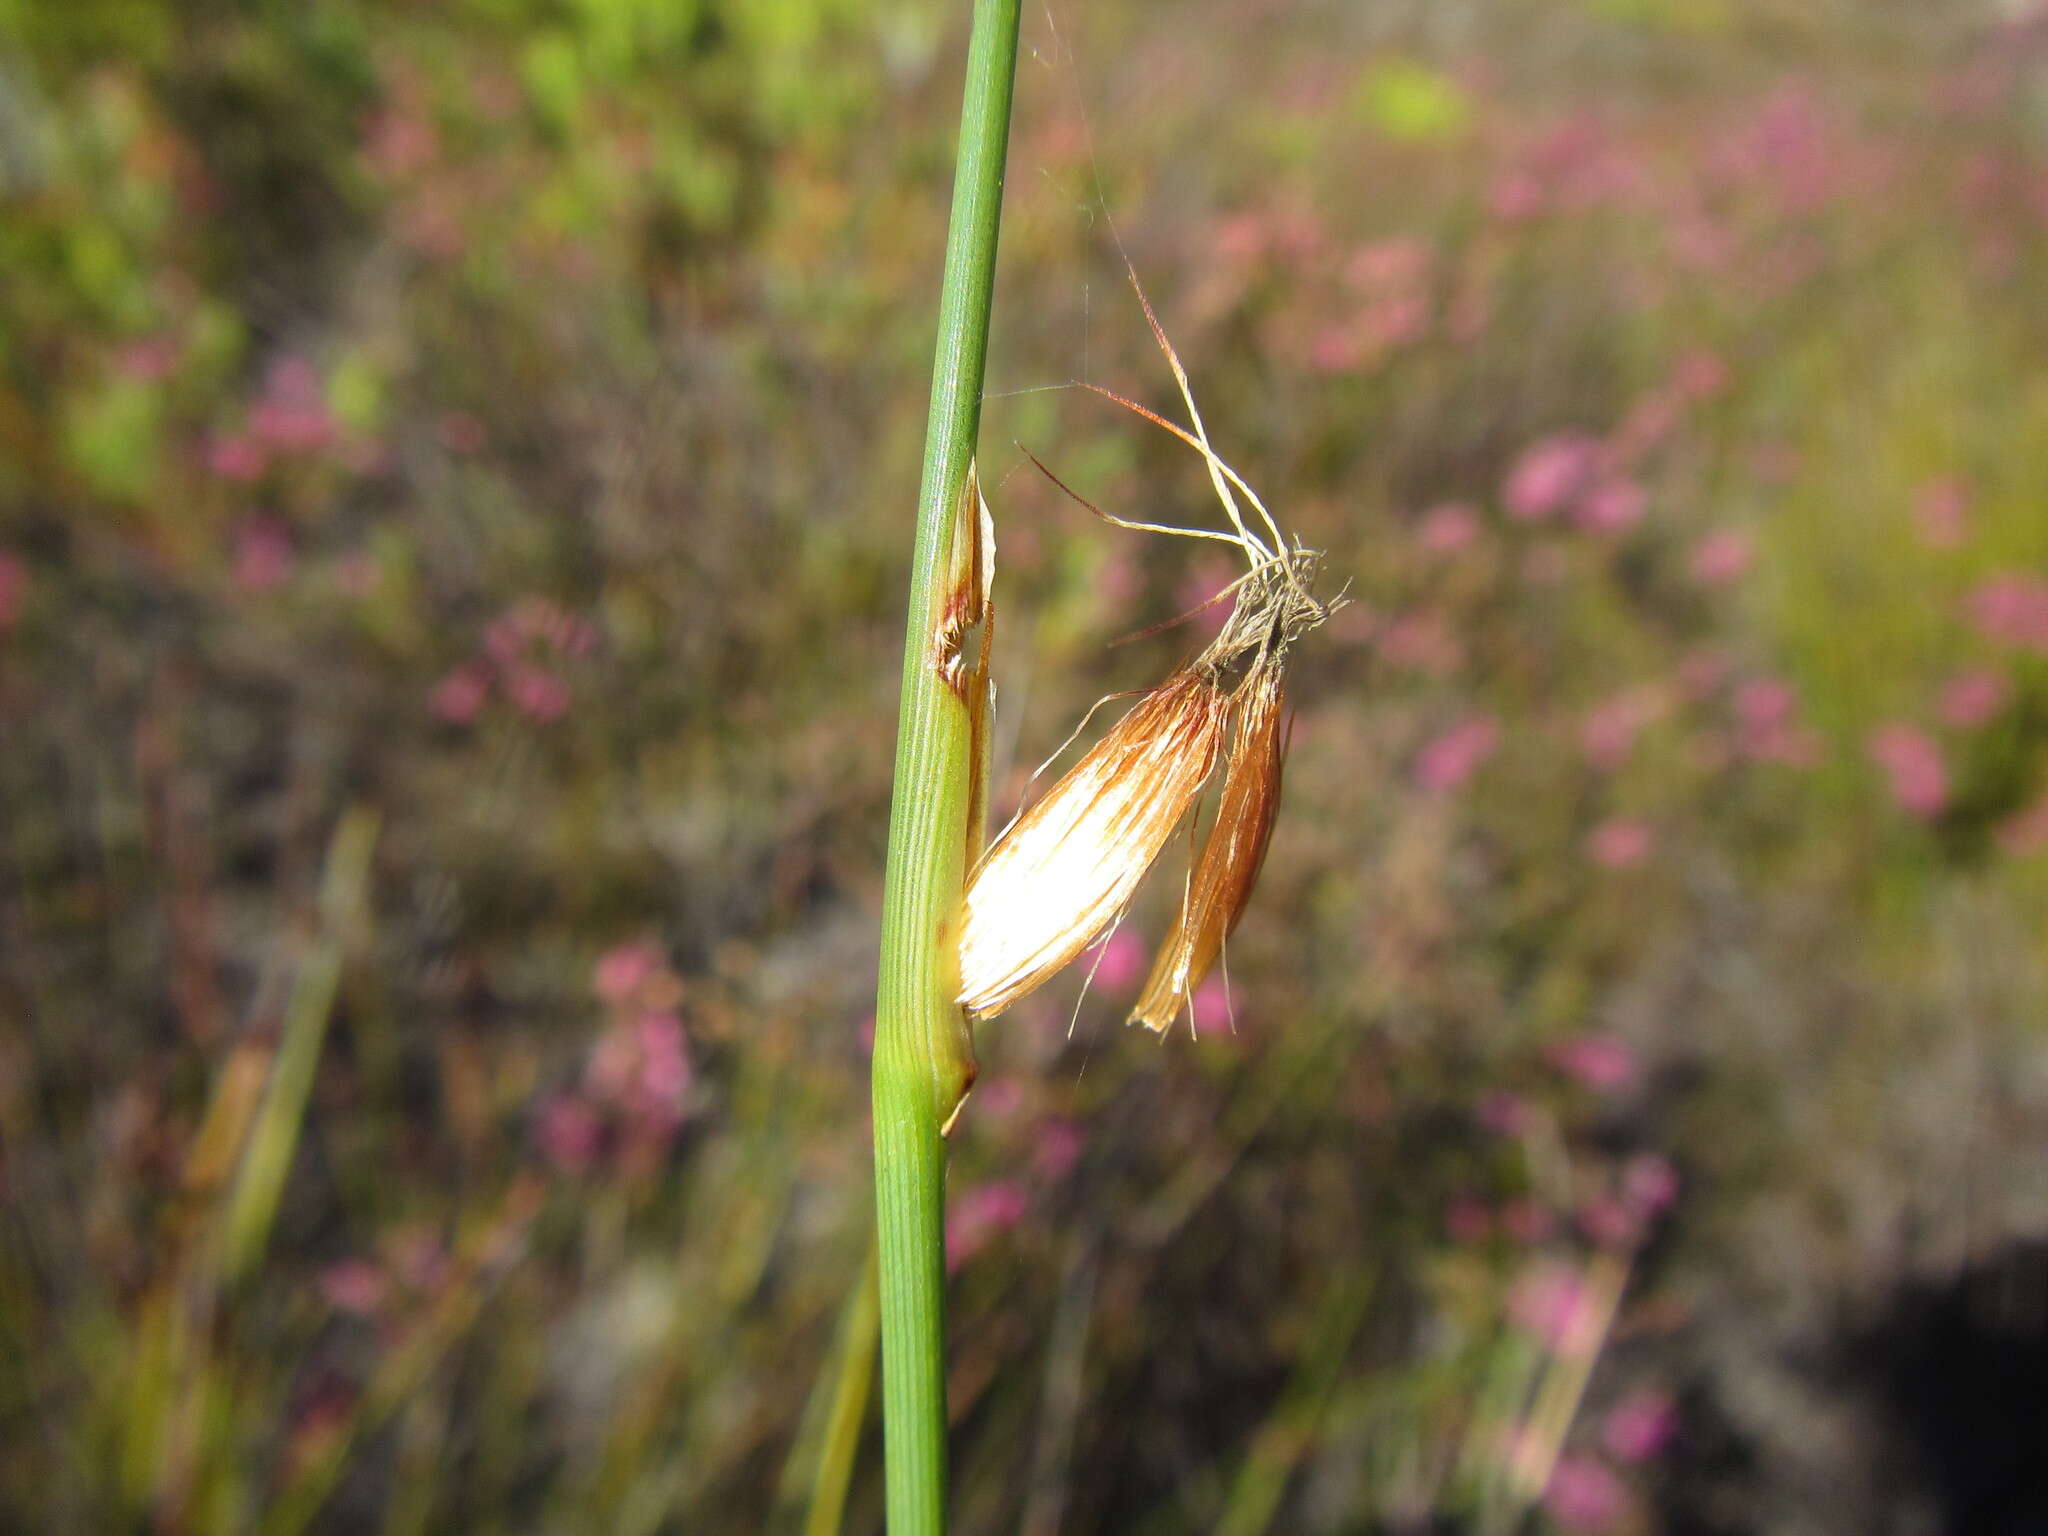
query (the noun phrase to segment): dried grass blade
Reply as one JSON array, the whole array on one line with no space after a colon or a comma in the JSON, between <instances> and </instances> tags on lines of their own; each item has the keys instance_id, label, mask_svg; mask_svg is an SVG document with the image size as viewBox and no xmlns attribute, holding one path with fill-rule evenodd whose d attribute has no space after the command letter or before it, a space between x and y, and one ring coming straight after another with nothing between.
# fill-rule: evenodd
<instances>
[{"instance_id":1,"label":"dried grass blade","mask_svg":"<svg viewBox=\"0 0 2048 1536\"><path fill-rule=\"evenodd\" d=\"M1177 920L1155 959L1154 967L1130 1019L1163 1034L1188 1005L1241 916L1259 876L1279 805L1284 754L1281 726L1284 703L1284 663L1276 658L1257 666L1240 686L1237 721L1214 821L1196 859Z\"/></svg>"}]
</instances>

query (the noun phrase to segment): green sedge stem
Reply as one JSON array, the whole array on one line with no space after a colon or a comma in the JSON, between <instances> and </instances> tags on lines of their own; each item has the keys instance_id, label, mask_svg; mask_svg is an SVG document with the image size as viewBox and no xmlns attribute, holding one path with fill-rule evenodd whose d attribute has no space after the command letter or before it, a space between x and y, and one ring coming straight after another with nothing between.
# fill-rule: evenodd
<instances>
[{"instance_id":1,"label":"green sedge stem","mask_svg":"<svg viewBox=\"0 0 2048 1536\"><path fill-rule=\"evenodd\" d=\"M937 1536L945 1529L946 1465L944 1194L945 1160L942 1132L974 1075L964 1021L953 999L952 927L963 889L976 768L971 713L935 665L935 643L956 558L955 533L977 438L1019 27L1020 0L976 0L972 25L912 570L884 905L872 1080L881 1311L887 1524L892 1536Z\"/></svg>"}]
</instances>

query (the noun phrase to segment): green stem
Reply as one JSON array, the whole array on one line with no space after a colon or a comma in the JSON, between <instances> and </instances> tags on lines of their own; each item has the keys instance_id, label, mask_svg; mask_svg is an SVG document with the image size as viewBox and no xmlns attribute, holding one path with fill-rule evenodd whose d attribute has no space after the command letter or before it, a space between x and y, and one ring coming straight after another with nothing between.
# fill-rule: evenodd
<instances>
[{"instance_id":1,"label":"green stem","mask_svg":"<svg viewBox=\"0 0 2048 1536\"><path fill-rule=\"evenodd\" d=\"M220 1277L230 1283L241 1280L261 1257L275 1219L300 1134L351 931L362 905L378 824L376 813L358 806L345 814L332 837L319 902L320 928L302 964L289 998L269 1085L249 1137L222 1221L219 1255Z\"/></svg>"},{"instance_id":2,"label":"green stem","mask_svg":"<svg viewBox=\"0 0 2048 1536\"><path fill-rule=\"evenodd\" d=\"M944 1337L944 1129L972 1081L973 1062L963 1017L954 1002L953 929L966 869L976 774L974 714L944 670L948 621L978 589L974 493L968 481L978 429L1019 23L1020 0L975 0L912 570L882 932L872 1083L881 1304L887 1512L891 1536L935 1536L945 1530L946 1428Z\"/></svg>"}]
</instances>

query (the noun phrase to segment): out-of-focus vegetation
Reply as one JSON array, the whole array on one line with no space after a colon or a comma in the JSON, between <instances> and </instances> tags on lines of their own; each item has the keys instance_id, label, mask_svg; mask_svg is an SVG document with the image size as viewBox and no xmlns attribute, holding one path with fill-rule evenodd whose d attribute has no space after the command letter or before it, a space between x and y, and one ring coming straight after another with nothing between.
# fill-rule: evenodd
<instances>
[{"instance_id":1,"label":"out-of-focus vegetation","mask_svg":"<svg viewBox=\"0 0 2048 1536\"><path fill-rule=\"evenodd\" d=\"M1030 473L1014 438L1110 509L1178 522L1207 515L1201 465L1162 434L1056 382L1080 376L1170 401L1103 219L1107 207L1191 369L1212 433L1356 600L1299 658L1288 800L1263 883L1191 1041L1121 1027L1171 877L1080 979L982 1030L983 1080L952 1145L954 1501L960 1531L1923 1530L2041 1512L2025 1454L2039 1433L2040 1275L2011 1254L2048 1233L2043 935L2048 888L2048 23L1978 6L1495 2L1470 6L1058 8L1029 25L982 465L999 523L1000 801L1099 695L1159 676L1187 636L1106 645L1201 598L1228 572L1199 551L1102 527ZM865 1055L903 587L961 44L957 7L675 0L172 6L6 2L0 32L0 1526L69 1532L757 1531L801 1527L869 1226ZM853 1465L846 1528L878 1528L873 1419Z\"/></svg>"}]
</instances>

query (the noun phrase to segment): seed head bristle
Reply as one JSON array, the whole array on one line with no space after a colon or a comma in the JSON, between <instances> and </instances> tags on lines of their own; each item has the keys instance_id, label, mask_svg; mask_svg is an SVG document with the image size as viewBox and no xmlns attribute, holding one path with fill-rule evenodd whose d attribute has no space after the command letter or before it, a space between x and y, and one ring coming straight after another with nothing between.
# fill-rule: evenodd
<instances>
[{"instance_id":1,"label":"seed head bristle","mask_svg":"<svg viewBox=\"0 0 2048 1536\"><path fill-rule=\"evenodd\" d=\"M1185 1010L1242 914L1261 870L1279 804L1284 754L1281 725L1284 706L1284 662L1274 658L1256 663L1235 697L1236 721L1215 818L1197 856L1174 925L1159 950L1150 976L1129 1018L1163 1034Z\"/></svg>"}]
</instances>

